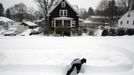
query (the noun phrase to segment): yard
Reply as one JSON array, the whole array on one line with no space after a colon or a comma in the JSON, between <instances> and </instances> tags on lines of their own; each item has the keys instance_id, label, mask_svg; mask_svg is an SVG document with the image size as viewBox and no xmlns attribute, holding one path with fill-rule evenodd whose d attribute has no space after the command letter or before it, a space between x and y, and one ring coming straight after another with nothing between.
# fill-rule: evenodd
<instances>
[{"instance_id":1,"label":"yard","mask_svg":"<svg viewBox=\"0 0 134 75\"><path fill-rule=\"evenodd\" d=\"M1 36L0 39L0 75L65 75L68 68L72 60L76 58L87 58L87 62L84 66L83 64L82 72L84 72L85 73L80 73L80 75L133 75L134 73L134 63L133 65L134 59L134 36L129 36L103 37L86 36L74 37L56 37L48 36L50 37L42 36L21 36L7 37Z\"/></svg>"}]
</instances>

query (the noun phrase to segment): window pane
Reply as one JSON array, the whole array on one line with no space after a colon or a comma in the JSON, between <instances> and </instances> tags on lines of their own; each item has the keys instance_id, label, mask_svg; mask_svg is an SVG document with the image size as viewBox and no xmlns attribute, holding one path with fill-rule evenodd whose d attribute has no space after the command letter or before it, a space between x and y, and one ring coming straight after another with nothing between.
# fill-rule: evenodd
<instances>
[{"instance_id":1,"label":"window pane","mask_svg":"<svg viewBox=\"0 0 134 75\"><path fill-rule=\"evenodd\" d=\"M62 20L56 20L56 26L62 26Z\"/></svg>"},{"instance_id":2,"label":"window pane","mask_svg":"<svg viewBox=\"0 0 134 75\"><path fill-rule=\"evenodd\" d=\"M64 20L64 26L70 26L70 20Z\"/></svg>"},{"instance_id":3,"label":"window pane","mask_svg":"<svg viewBox=\"0 0 134 75\"><path fill-rule=\"evenodd\" d=\"M122 21L120 23L122 26Z\"/></svg>"}]
</instances>

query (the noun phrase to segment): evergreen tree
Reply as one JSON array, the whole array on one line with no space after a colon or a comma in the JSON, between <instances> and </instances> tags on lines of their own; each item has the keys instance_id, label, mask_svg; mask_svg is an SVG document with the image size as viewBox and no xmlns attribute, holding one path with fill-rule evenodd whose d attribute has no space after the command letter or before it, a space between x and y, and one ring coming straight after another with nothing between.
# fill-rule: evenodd
<instances>
[{"instance_id":1,"label":"evergreen tree","mask_svg":"<svg viewBox=\"0 0 134 75\"><path fill-rule=\"evenodd\" d=\"M0 16L4 16L4 8L1 2L0 4Z\"/></svg>"},{"instance_id":2,"label":"evergreen tree","mask_svg":"<svg viewBox=\"0 0 134 75\"><path fill-rule=\"evenodd\" d=\"M6 17L11 18L11 14L9 9L7 9L6 12Z\"/></svg>"},{"instance_id":3,"label":"evergreen tree","mask_svg":"<svg viewBox=\"0 0 134 75\"><path fill-rule=\"evenodd\" d=\"M88 17L95 14L94 10L92 9L94 8L89 7L87 14L87 18Z\"/></svg>"}]
</instances>

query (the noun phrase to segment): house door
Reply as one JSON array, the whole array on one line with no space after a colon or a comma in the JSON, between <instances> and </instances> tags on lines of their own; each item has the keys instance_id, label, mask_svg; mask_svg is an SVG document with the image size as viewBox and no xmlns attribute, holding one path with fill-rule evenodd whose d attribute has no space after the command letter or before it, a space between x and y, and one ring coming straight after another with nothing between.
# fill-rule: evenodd
<instances>
[{"instance_id":1,"label":"house door","mask_svg":"<svg viewBox=\"0 0 134 75\"><path fill-rule=\"evenodd\" d=\"M56 34L62 34L63 29L62 26L62 20L56 20Z\"/></svg>"},{"instance_id":2,"label":"house door","mask_svg":"<svg viewBox=\"0 0 134 75\"><path fill-rule=\"evenodd\" d=\"M70 36L70 29L71 21L69 20L64 20L64 35L69 36Z\"/></svg>"}]
</instances>

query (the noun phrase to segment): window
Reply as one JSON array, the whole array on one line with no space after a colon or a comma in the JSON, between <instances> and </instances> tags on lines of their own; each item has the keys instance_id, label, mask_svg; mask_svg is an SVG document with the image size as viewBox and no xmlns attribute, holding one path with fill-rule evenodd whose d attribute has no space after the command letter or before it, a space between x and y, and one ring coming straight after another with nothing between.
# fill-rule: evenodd
<instances>
[{"instance_id":1,"label":"window","mask_svg":"<svg viewBox=\"0 0 134 75\"><path fill-rule=\"evenodd\" d=\"M11 22L11 25L13 25L13 22Z\"/></svg>"},{"instance_id":2,"label":"window","mask_svg":"<svg viewBox=\"0 0 134 75\"><path fill-rule=\"evenodd\" d=\"M121 20L120 24L121 26L123 22Z\"/></svg>"},{"instance_id":3,"label":"window","mask_svg":"<svg viewBox=\"0 0 134 75\"><path fill-rule=\"evenodd\" d=\"M54 27L54 21L52 19L51 24L52 22L52 27Z\"/></svg>"},{"instance_id":4,"label":"window","mask_svg":"<svg viewBox=\"0 0 134 75\"><path fill-rule=\"evenodd\" d=\"M63 11L61 10L60 9L59 16L63 16Z\"/></svg>"},{"instance_id":5,"label":"window","mask_svg":"<svg viewBox=\"0 0 134 75\"><path fill-rule=\"evenodd\" d=\"M129 21L127 21L127 24L129 24Z\"/></svg>"},{"instance_id":6,"label":"window","mask_svg":"<svg viewBox=\"0 0 134 75\"><path fill-rule=\"evenodd\" d=\"M59 16L67 16L67 10L60 10L59 12Z\"/></svg>"},{"instance_id":7,"label":"window","mask_svg":"<svg viewBox=\"0 0 134 75\"><path fill-rule=\"evenodd\" d=\"M75 25L75 21L73 19L72 24L73 28Z\"/></svg>"},{"instance_id":8,"label":"window","mask_svg":"<svg viewBox=\"0 0 134 75\"><path fill-rule=\"evenodd\" d=\"M61 5L61 7L64 7L62 8L66 7L66 3L64 2L62 2Z\"/></svg>"},{"instance_id":9,"label":"window","mask_svg":"<svg viewBox=\"0 0 134 75\"><path fill-rule=\"evenodd\" d=\"M56 20L56 26L62 26L62 20Z\"/></svg>"},{"instance_id":10,"label":"window","mask_svg":"<svg viewBox=\"0 0 134 75\"><path fill-rule=\"evenodd\" d=\"M128 17L130 17L130 13L128 13Z\"/></svg>"},{"instance_id":11,"label":"window","mask_svg":"<svg viewBox=\"0 0 134 75\"><path fill-rule=\"evenodd\" d=\"M0 22L0 25L3 25L3 22Z\"/></svg>"},{"instance_id":12,"label":"window","mask_svg":"<svg viewBox=\"0 0 134 75\"><path fill-rule=\"evenodd\" d=\"M70 26L70 20L64 20L64 25L66 26Z\"/></svg>"},{"instance_id":13,"label":"window","mask_svg":"<svg viewBox=\"0 0 134 75\"><path fill-rule=\"evenodd\" d=\"M67 10L64 10L64 16L67 16Z\"/></svg>"}]
</instances>

